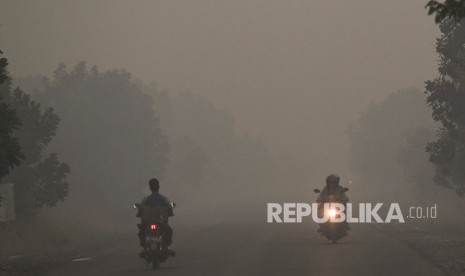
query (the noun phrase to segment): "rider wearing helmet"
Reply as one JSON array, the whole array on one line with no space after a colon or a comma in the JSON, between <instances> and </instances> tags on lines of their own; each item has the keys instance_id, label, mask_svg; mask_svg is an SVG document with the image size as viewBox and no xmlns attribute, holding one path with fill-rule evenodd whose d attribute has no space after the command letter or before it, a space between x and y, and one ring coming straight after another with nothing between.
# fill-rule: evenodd
<instances>
[{"instance_id":1,"label":"rider wearing helmet","mask_svg":"<svg viewBox=\"0 0 465 276\"><path fill-rule=\"evenodd\" d=\"M330 195L336 196L339 202L343 203L344 204L348 202L349 200L345 193L344 189L343 187L339 185L340 179L339 175L334 174L330 174L326 179L326 185L321 192L317 200L317 203L324 203Z\"/></svg>"}]
</instances>

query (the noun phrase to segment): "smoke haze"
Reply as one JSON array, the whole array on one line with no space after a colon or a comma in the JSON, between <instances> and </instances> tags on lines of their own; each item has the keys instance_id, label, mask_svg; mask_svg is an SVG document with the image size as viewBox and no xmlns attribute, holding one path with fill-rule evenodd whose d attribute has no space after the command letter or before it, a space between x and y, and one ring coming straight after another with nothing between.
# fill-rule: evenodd
<instances>
[{"instance_id":1,"label":"smoke haze","mask_svg":"<svg viewBox=\"0 0 465 276\"><path fill-rule=\"evenodd\" d=\"M435 75L436 58L434 47L437 28L422 8L424 1L274 1L20 1L2 1L0 12L1 23L0 36L3 51L9 56L11 74L16 77L37 74L49 75L61 61L71 66L84 60L102 69L125 68L136 77L147 83L157 81L159 87L179 91L188 91L205 96L220 107L225 107L232 112L238 131L260 136L274 152L291 152L311 168L323 163L322 168L346 173L347 137L347 126L367 104L397 90L413 86L422 88L424 81Z\"/></svg>"}]
</instances>

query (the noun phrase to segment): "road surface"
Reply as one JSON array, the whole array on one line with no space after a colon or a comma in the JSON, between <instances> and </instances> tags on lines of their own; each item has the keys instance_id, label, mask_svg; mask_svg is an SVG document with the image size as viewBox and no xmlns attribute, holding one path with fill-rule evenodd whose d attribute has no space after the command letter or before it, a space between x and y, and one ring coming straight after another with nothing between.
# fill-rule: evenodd
<instances>
[{"instance_id":1,"label":"road surface","mask_svg":"<svg viewBox=\"0 0 465 276\"><path fill-rule=\"evenodd\" d=\"M83 260L66 263L46 273L46 275L68 276L79 275L168 275L172 276L181 275L215 275L241 275L323 275L327 276L338 275L444 275L439 269L432 265L417 252L399 242L395 239L377 230L370 225L353 225L351 233L338 244L332 244L318 234L314 224L265 224L255 223L250 225L229 223L213 225L208 227L194 226L176 227L174 248L177 252L177 256L162 264L160 270L153 272L137 254L139 250L135 236L97 252Z\"/></svg>"}]
</instances>

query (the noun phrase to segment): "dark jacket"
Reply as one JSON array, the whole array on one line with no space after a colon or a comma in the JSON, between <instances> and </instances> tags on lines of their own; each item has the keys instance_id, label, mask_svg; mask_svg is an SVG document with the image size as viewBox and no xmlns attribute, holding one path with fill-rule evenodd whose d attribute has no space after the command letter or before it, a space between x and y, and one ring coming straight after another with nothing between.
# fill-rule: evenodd
<instances>
[{"instance_id":1,"label":"dark jacket","mask_svg":"<svg viewBox=\"0 0 465 276\"><path fill-rule=\"evenodd\" d=\"M142 200L141 205L150 206L154 207L159 206L168 207L168 214L170 217L174 215L170 200L164 196L158 193L154 192L152 192L152 194L146 197Z\"/></svg>"},{"instance_id":2,"label":"dark jacket","mask_svg":"<svg viewBox=\"0 0 465 276\"><path fill-rule=\"evenodd\" d=\"M337 186L331 187L325 186L321 192L317 200L317 203L325 203L330 195L334 195L337 199L339 201L342 203L347 203L349 200L345 193L344 189L342 186L338 185Z\"/></svg>"}]
</instances>

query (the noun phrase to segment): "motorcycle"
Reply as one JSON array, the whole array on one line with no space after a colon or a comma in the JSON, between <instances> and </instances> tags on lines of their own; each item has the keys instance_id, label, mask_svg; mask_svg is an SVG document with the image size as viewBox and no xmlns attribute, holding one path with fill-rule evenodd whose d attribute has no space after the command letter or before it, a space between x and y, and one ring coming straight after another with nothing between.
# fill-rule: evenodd
<instances>
[{"instance_id":1,"label":"motorcycle","mask_svg":"<svg viewBox=\"0 0 465 276\"><path fill-rule=\"evenodd\" d=\"M142 225L146 225L145 234L145 259L148 265L152 265L152 268L155 270L160 268L160 264L166 261L170 255L167 249L163 247L163 239L165 234L163 230L164 229L162 224L167 222L168 214L167 207L157 207L143 206L139 204L134 204L134 208L138 210L138 216L140 216L143 222L140 227L142 227ZM176 205L172 202L170 207L174 208Z\"/></svg>"},{"instance_id":2,"label":"motorcycle","mask_svg":"<svg viewBox=\"0 0 465 276\"><path fill-rule=\"evenodd\" d=\"M335 222L337 215L337 210L333 207L331 207L331 203L339 203L344 204L346 202L342 202L334 195L329 194L324 202L320 203L318 209L318 213L320 218L326 215L329 219L325 222L319 224L320 228L318 230L322 236L324 236L329 240L330 240L335 244L342 238L348 235L347 231L350 230L349 226L345 220L341 222ZM326 211L324 207L324 203L330 203L330 208ZM315 194L322 192L318 189L314 189ZM346 192L350 189L344 187L344 192ZM324 214L325 211L328 214Z\"/></svg>"}]
</instances>

